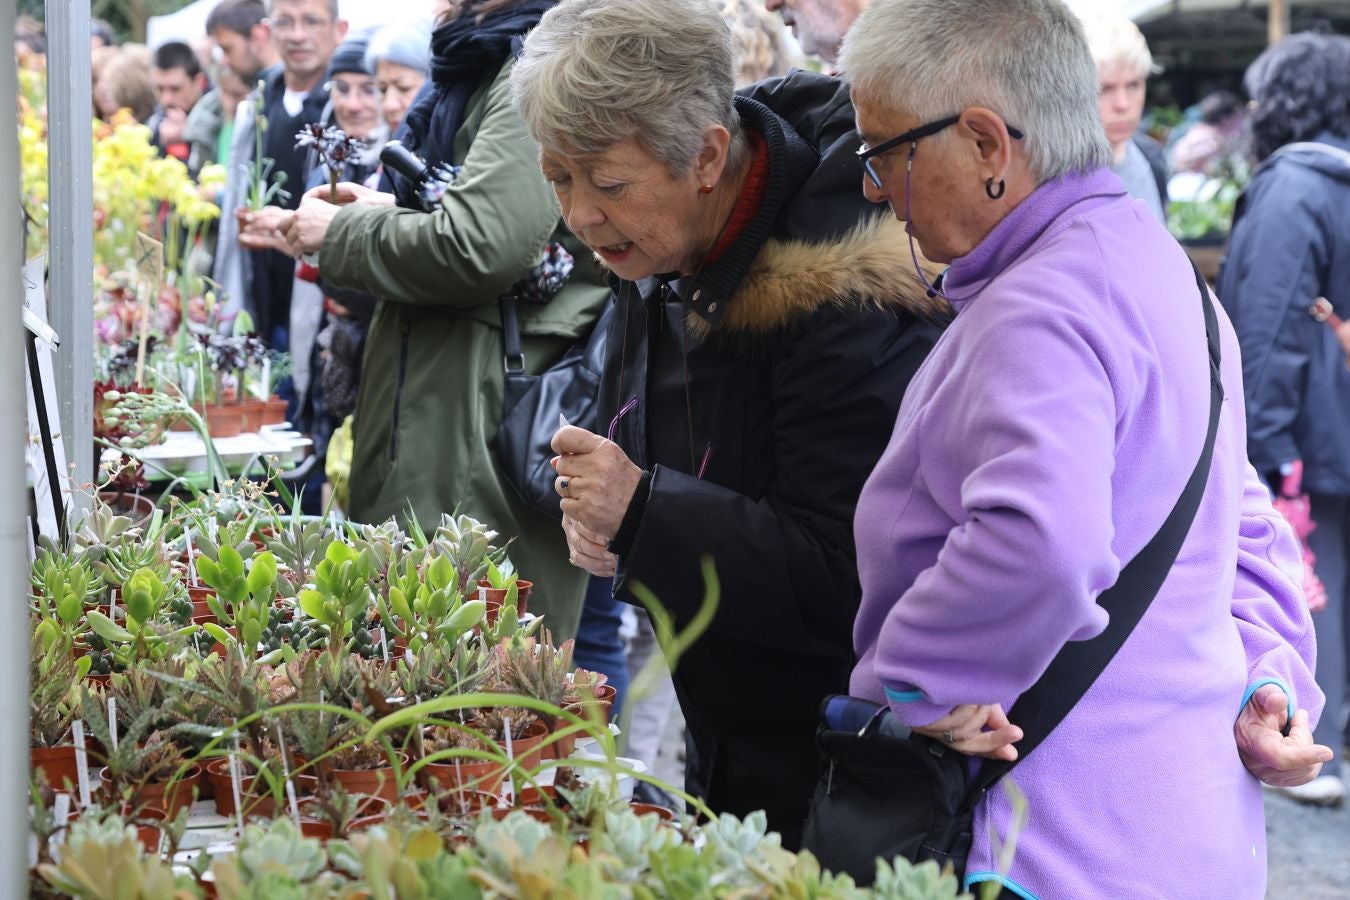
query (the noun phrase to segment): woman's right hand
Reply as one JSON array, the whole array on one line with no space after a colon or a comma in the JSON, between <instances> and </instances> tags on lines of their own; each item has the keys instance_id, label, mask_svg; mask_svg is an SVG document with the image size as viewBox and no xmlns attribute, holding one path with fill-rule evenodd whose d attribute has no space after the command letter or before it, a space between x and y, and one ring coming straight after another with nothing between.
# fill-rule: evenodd
<instances>
[{"instance_id":1,"label":"woman's right hand","mask_svg":"<svg viewBox=\"0 0 1350 900\"><path fill-rule=\"evenodd\" d=\"M294 216L293 212L274 206L269 206L257 211L239 210L236 213L239 229L238 240L241 246L255 250L272 249L290 255L290 248L282 234Z\"/></svg>"},{"instance_id":2,"label":"woman's right hand","mask_svg":"<svg viewBox=\"0 0 1350 900\"><path fill-rule=\"evenodd\" d=\"M911 729L916 732L940 741L961 753L991 759L1012 761L1017 759L1017 751L1013 744L1023 738L1022 729L1010 723L1000 704L987 705L963 705L955 707L948 715L929 725Z\"/></svg>"},{"instance_id":3,"label":"woman's right hand","mask_svg":"<svg viewBox=\"0 0 1350 900\"><path fill-rule=\"evenodd\" d=\"M359 203L367 205L392 206L396 205L396 199L393 194L377 191L354 182L340 182L337 186L335 199L331 187L325 184L314 187L305 193L304 198L314 198L341 206L353 203Z\"/></svg>"}]
</instances>

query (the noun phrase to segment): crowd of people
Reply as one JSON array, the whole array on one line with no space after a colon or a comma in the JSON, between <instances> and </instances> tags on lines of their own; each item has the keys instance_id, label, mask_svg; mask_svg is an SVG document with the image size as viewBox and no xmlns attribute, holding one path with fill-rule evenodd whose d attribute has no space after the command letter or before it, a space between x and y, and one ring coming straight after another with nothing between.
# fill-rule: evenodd
<instances>
[{"instance_id":1,"label":"crowd of people","mask_svg":"<svg viewBox=\"0 0 1350 900\"><path fill-rule=\"evenodd\" d=\"M788 847L799 845L820 766L815 734L822 699L839 692L874 701L917 733L976 759L1017 761L1023 725L1007 715L1067 645L1094 639L1111 625L1097 600L1146 551L1194 481L1195 515L1143 619L1084 697L1014 772L1033 812L1007 868L988 835L1008 833L1015 810L995 791L978 805L966 885L997 881L1007 896L1261 896L1266 882L1261 782L1313 804L1343 801L1350 569L1350 369L1340 317L1350 311L1350 37L1301 33L1270 47L1246 72L1246 94L1210 94L1166 149L1141 131L1152 57L1140 29L1123 17L1080 20L1059 0L452 0L419 19L352 34L331 0L220 0L200 41L136 48L94 32L95 115L131 109L166 155L229 166L218 233L203 236L210 274L271 347L292 353L291 413L349 488L337 499L355 521L465 510L515 538L510 551L556 638L576 637L578 659L624 685L657 645L638 595L650 589L682 628L699 616L704 556L715 562L722 602L663 690L636 699L630 748L650 763L675 697L687 723L687 787L721 812L763 810ZM552 441L561 526L511 485L496 447L505 398L503 297L517 299L520 365L539 374L604 327L605 356L594 426L560 425ZM1237 154L1255 166L1213 296L1166 228L1172 175L1211 172ZM1311 615L1303 593L1303 549L1271 501L1298 463L1318 527L1309 539L1329 603ZM320 163L295 137L317 123L363 142L345 158ZM382 164L379 151L394 138L426 165L431 191ZM524 291L541 257L572 260L548 290ZM285 190L261 208L243 209L264 168ZM1335 312L1308 314L1319 297Z\"/></svg>"}]
</instances>

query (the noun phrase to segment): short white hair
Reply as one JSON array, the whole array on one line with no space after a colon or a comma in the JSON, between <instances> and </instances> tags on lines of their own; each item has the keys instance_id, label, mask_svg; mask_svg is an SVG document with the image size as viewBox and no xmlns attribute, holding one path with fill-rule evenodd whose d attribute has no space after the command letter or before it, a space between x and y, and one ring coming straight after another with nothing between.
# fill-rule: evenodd
<instances>
[{"instance_id":1,"label":"short white hair","mask_svg":"<svg viewBox=\"0 0 1350 900\"><path fill-rule=\"evenodd\" d=\"M1083 172L1110 165L1112 157L1098 111L1098 75L1078 18L1059 0L874 0L846 35L839 61L855 92L886 108L930 122L978 106L993 110L1012 126L1022 130L1033 176L1041 183L1074 171ZM950 139L950 131L937 135L938 140Z\"/></svg>"},{"instance_id":2,"label":"short white hair","mask_svg":"<svg viewBox=\"0 0 1350 900\"><path fill-rule=\"evenodd\" d=\"M1146 78L1152 72L1153 60L1146 39L1136 24L1127 17L1119 15L1098 14L1083 17L1084 29L1093 58L1098 66L1123 65L1141 78Z\"/></svg>"},{"instance_id":3,"label":"short white hair","mask_svg":"<svg viewBox=\"0 0 1350 900\"><path fill-rule=\"evenodd\" d=\"M626 137L634 137L643 148L681 176L691 169L704 145L703 132L710 126L723 125L733 136L730 158L736 159L744 142L733 100L732 46L729 29L712 0L563 0L547 12L529 34L510 75L514 101L532 137L544 148L568 153L599 154Z\"/></svg>"}]
</instances>

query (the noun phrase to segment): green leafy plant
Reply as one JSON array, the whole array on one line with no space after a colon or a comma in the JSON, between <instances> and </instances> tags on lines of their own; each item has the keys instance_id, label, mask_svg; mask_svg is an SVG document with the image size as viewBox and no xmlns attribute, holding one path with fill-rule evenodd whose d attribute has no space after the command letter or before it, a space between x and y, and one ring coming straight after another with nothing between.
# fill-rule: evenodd
<instances>
[{"instance_id":1,"label":"green leafy plant","mask_svg":"<svg viewBox=\"0 0 1350 900\"><path fill-rule=\"evenodd\" d=\"M289 818L279 818L265 827L250 823L244 830L236 853L216 858L211 868L217 894L223 900L268 900L272 898L320 896L318 881L327 873L328 855L319 839L305 838Z\"/></svg>"},{"instance_id":2,"label":"green leafy plant","mask_svg":"<svg viewBox=\"0 0 1350 900\"><path fill-rule=\"evenodd\" d=\"M456 589L461 597L468 595L470 591L484 575L496 549L492 543L498 534L481 522L466 515L446 514L432 539L431 546L435 553L448 559L457 575Z\"/></svg>"},{"instance_id":3,"label":"green leafy plant","mask_svg":"<svg viewBox=\"0 0 1350 900\"><path fill-rule=\"evenodd\" d=\"M342 542L334 542L327 548L324 558L316 568L314 588L302 590L300 594L300 604L305 613L327 629L329 650L335 657L341 653L354 622L361 620L374 601L373 594L368 582L370 566L353 548Z\"/></svg>"},{"instance_id":4,"label":"green leafy plant","mask_svg":"<svg viewBox=\"0 0 1350 900\"><path fill-rule=\"evenodd\" d=\"M207 598L208 606L219 621L236 628L238 644L254 652L270 624L276 591L277 569L275 556L268 550L258 554L246 572L243 558L230 545L219 547L219 561L204 557L198 561L198 571L203 581L215 591L215 595ZM223 644L231 644L231 637L221 626L203 626Z\"/></svg>"},{"instance_id":5,"label":"green leafy plant","mask_svg":"<svg viewBox=\"0 0 1350 900\"><path fill-rule=\"evenodd\" d=\"M425 566L425 573L419 570L416 556L410 555L401 569L391 569L388 604L382 596L378 600L382 623L404 641L416 656L427 643L446 637L454 639L482 621L486 611L486 604L478 600L466 600L458 590L455 569L446 557L438 556Z\"/></svg>"}]
</instances>

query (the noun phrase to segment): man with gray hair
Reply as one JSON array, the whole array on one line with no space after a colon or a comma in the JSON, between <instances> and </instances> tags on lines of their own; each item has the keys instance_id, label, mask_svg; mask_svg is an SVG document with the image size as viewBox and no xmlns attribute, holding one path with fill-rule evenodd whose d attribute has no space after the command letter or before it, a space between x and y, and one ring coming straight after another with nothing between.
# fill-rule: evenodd
<instances>
[{"instance_id":1,"label":"man with gray hair","mask_svg":"<svg viewBox=\"0 0 1350 900\"><path fill-rule=\"evenodd\" d=\"M836 63L839 49L846 33L871 0L764 0L767 9L779 12L786 24L791 27L804 52L819 57L832 66Z\"/></svg>"}]
</instances>

